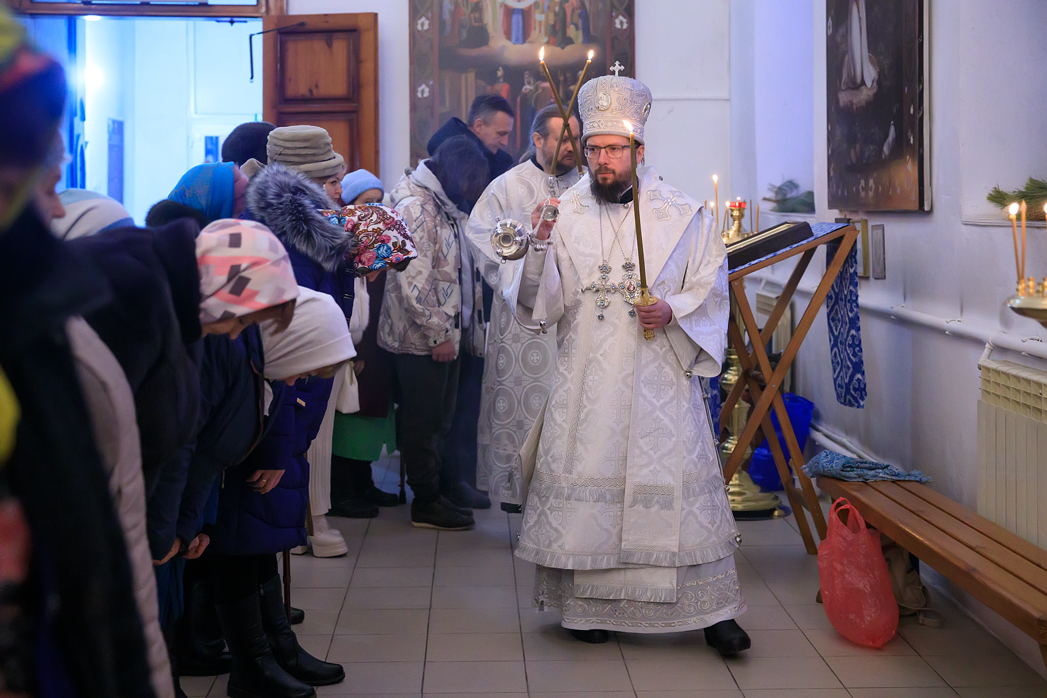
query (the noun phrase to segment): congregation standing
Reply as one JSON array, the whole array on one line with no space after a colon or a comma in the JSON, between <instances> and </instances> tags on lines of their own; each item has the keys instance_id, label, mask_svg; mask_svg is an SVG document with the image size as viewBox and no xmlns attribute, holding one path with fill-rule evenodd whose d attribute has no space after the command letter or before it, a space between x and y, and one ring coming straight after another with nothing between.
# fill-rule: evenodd
<instances>
[{"instance_id":1,"label":"congregation standing","mask_svg":"<svg viewBox=\"0 0 1047 698\"><path fill-rule=\"evenodd\" d=\"M389 187L366 170L349 171L326 130L315 126L240 125L224 142L221 161L187 171L137 228L119 202L85 190L56 191L65 152L56 126L64 108L65 78L60 66L32 46L9 14L0 9L0 487L0 694L179 697L179 676L229 673L229 696L306 698L346 677L343 668L308 654L293 632L305 615L285 598L278 559L286 552L327 558L346 554L349 546L327 516L372 518L404 497L375 486L371 464L398 450L414 527L469 531L478 507L524 511L517 556L538 564L535 604L560 610L563 625L587 642L606 641L607 631L660 632L705 629L706 639L726 656L748 648L749 639L734 620L746 609L732 561L737 535L723 489L698 377L719 373L727 318L725 250L704 209L645 168L632 191L624 116L637 124L640 158L651 93L637 80L607 76L588 82L569 124L582 146L557 148L564 122L554 105L540 110L530 125L531 150L516 164L505 151L517 115L499 94L477 97L466 120L451 119L429 142L429 155ZM643 308L627 292L637 264L632 207L653 236L648 271L659 302ZM528 227L533 242L524 258L507 264L492 246L491 231L504 218ZM620 290L605 310L592 290L609 278ZM654 195L677 202L670 216L656 215ZM559 221L539 215L546 204L561 206Z\"/></svg>"}]
</instances>

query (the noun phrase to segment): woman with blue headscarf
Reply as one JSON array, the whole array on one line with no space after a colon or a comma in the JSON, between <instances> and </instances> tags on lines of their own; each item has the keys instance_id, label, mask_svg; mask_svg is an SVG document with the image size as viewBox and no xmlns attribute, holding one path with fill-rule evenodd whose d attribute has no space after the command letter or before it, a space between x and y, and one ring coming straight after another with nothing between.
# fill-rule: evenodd
<instances>
[{"instance_id":1,"label":"woman with blue headscarf","mask_svg":"<svg viewBox=\"0 0 1047 698\"><path fill-rule=\"evenodd\" d=\"M210 221L239 217L246 205L245 198L248 180L235 163L212 163L195 166L184 174L169 195L168 199L184 205L201 213Z\"/></svg>"}]
</instances>

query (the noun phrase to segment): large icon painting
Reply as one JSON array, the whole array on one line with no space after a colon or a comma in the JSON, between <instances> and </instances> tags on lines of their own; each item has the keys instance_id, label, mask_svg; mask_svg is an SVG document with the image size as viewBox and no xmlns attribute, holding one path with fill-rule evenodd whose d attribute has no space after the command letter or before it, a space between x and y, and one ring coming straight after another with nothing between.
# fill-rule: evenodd
<instances>
[{"instance_id":1,"label":"large icon painting","mask_svg":"<svg viewBox=\"0 0 1047 698\"><path fill-rule=\"evenodd\" d=\"M516 158L525 152L530 144L529 129L536 112L553 101L550 85L538 61L539 48L546 46L545 61L565 102L569 99L591 49L595 54L587 75L591 78L609 73L612 65L622 66L621 75L634 76L633 0L411 0L411 162L427 157L426 144L433 133L452 116L464 119L474 98L482 93L498 93L507 99L517 114L507 150Z\"/></svg>"},{"instance_id":2,"label":"large icon painting","mask_svg":"<svg viewBox=\"0 0 1047 698\"><path fill-rule=\"evenodd\" d=\"M928 154L926 148L925 80L924 0L827 0L826 29L828 184L828 208L850 211L917 211L930 210Z\"/></svg>"}]
</instances>

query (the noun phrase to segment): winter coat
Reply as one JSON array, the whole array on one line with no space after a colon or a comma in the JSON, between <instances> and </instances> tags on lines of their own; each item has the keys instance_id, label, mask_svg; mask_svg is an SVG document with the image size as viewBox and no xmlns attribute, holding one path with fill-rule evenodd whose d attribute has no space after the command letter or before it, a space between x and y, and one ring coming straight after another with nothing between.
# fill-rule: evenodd
<instances>
[{"instance_id":1,"label":"winter coat","mask_svg":"<svg viewBox=\"0 0 1047 698\"><path fill-rule=\"evenodd\" d=\"M199 404L198 369L186 347L201 337L199 317L200 285L195 252L196 225L187 218L158 229L123 228L110 230L69 242L70 249L81 258L89 260L103 273L113 290L112 301L86 314L85 318L119 361L134 395L142 450L142 460L147 496L153 489L163 467L189 439L196 423Z\"/></svg>"},{"instance_id":2,"label":"winter coat","mask_svg":"<svg viewBox=\"0 0 1047 698\"><path fill-rule=\"evenodd\" d=\"M123 531L114 508L64 328L68 318L95 310L112 299L104 277L86 260L72 255L67 244L53 237L30 206L0 238L0 360L21 408L14 450L4 472L30 526L40 596L32 600L33 616L45 619L39 637L54 637L58 657L39 656L41 675L50 678L65 670L79 696L152 698L150 672Z\"/></svg>"},{"instance_id":3,"label":"winter coat","mask_svg":"<svg viewBox=\"0 0 1047 698\"><path fill-rule=\"evenodd\" d=\"M347 321L351 317L354 292L355 269L353 259L355 251L355 239L319 213L334 206L322 188L300 173L277 163L272 163L260 171L251 179L247 192L247 216L269 227L287 249L298 285L330 295L340 304Z\"/></svg>"},{"instance_id":4,"label":"winter coat","mask_svg":"<svg viewBox=\"0 0 1047 698\"><path fill-rule=\"evenodd\" d=\"M177 538L187 545L201 531L205 522L204 512L214 483L224 470L241 462L261 436L263 424L262 401L263 393L261 372L263 364L260 333L257 326L249 326L234 341L223 335L207 335L199 344L201 404L198 421L191 439L167 466L149 499L149 535L153 558L160 559L170 550Z\"/></svg>"},{"instance_id":5,"label":"winter coat","mask_svg":"<svg viewBox=\"0 0 1047 698\"><path fill-rule=\"evenodd\" d=\"M242 463L227 470L220 486L217 517L209 551L227 555L254 555L276 553L307 543L305 521L309 496L309 464L305 454L319 430L325 413L331 388L331 380L299 380L295 386L285 386L278 406L275 401L270 410L277 410L270 418L271 424L261 442ZM265 495L252 490L246 480L255 470L285 470L278 485Z\"/></svg>"},{"instance_id":6,"label":"winter coat","mask_svg":"<svg viewBox=\"0 0 1047 698\"><path fill-rule=\"evenodd\" d=\"M77 317L67 321L66 328L78 375L91 419L92 428L109 481L109 487L124 534L132 570L137 605L142 620L152 676L152 684L158 698L175 698L171 669L159 617L157 586L146 530L146 503L139 437L133 396L120 365L111 352L83 318Z\"/></svg>"},{"instance_id":7,"label":"winter coat","mask_svg":"<svg viewBox=\"0 0 1047 698\"><path fill-rule=\"evenodd\" d=\"M416 169L405 174L389 193L393 207L403 216L415 239L418 255L403 272L390 272L386 283L378 330L378 345L387 351L398 354L429 355L434 347L449 340L458 348L462 338L460 273L461 263L459 238L469 217L455 206L446 195L440 182L423 161Z\"/></svg>"},{"instance_id":8,"label":"winter coat","mask_svg":"<svg viewBox=\"0 0 1047 698\"><path fill-rule=\"evenodd\" d=\"M440 145L445 141L456 136L467 136L473 139L480 147L487 159L489 166L489 175L488 184L497 177L511 169L516 163L510 154L500 149L492 153L477 135L471 131L467 124L457 117L451 117L430 139L427 145L428 155L433 156Z\"/></svg>"}]
</instances>

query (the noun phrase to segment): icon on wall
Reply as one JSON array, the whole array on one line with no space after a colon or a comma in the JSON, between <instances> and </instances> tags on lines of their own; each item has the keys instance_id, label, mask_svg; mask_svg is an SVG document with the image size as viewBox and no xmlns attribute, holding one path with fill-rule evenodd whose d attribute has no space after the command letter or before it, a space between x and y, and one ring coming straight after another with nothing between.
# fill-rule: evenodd
<instances>
[{"instance_id":1,"label":"icon on wall","mask_svg":"<svg viewBox=\"0 0 1047 698\"><path fill-rule=\"evenodd\" d=\"M827 0L826 33L828 208L850 211L917 211L930 209L925 136L925 101L924 0Z\"/></svg>"},{"instance_id":2,"label":"icon on wall","mask_svg":"<svg viewBox=\"0 0 1047 698\"><path fill-rule=\"evenodd\" d=\"M124 120L108 119L108 152L107 175L107 196L123 204L124 184Z\"/></svg>"},{"instance_id":3,"label":"icon on wall","mask_svg":"<svg viewBox=\"0 0 1047 698\"><path fill-rule=\"evenodd\" d=\"M499 94L509 101L517 116L505 150L516 158L530 147L530 127L537 110L554 103L550 86L539 65L538 50L546 45L546 60L560 94L569 96L591 49L595 54L589 77L609 74L609 67L617 63L625 66L623 75L634 76L633 0L418 0L411 1L411 158L414 163L428 156L426 148L429 139L451 116L465 120L473 98L486 93Z\"/></svg>"}]
</instances>

